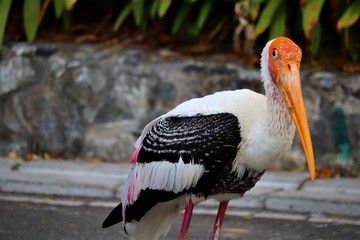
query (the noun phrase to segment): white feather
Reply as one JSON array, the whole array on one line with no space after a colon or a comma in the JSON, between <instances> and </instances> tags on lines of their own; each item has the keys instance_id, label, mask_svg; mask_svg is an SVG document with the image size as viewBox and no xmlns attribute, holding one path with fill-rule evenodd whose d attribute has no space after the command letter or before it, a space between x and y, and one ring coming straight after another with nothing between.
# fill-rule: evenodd
<instances>
[{"instance_id":1,"label":"white feather","mask_svg":"<svg viewBox=\"0 0 360 240\"><path fill-rule=\"evenodd\" d=\"M204 172L204 167L199 164L185 164L181 157L177 163L173 163L165 161L146 163L136 163L133 167L126 182L122 196L122 202L124 205L131 204L135 202L141 190L147 189L170 191L176 193L195 186L198 181Z\"/></svg>"},{"instance_id":2,"label":"white feather","mask_svg":"<svg viewBox=\"0 0 360 240\"><path fill-rule=\"evenodd\" d=\"M149 132L153 125L154 125L163 117L161 116L157 118L148 123L144 128L140 136L136 141L134 145L136 149L139 149L141 146L143 140L148 132Z\"/></svg>"},{"instance_id":3,"label":"white feather","mask_svg":"<svg viewBox=\"0 0 360 240\"><path fill-rule=\"evenodd\" d=\"M152 208L141 218L139 222L134 220L125 224L126 232L131 236L133 240L153 240L157 239L161 236L166 236L170 228L175 217L180 210L184 208L187 199L186 195L182 195L182 196L171 201L163 202L157 204Z\"/></svg>"},{"instance_id":4,"label":"white feather","mask_svg":"<svg viewBox=\"0 0 360 240\"><path fill-rule=\"evenodd\" d=\"M262 80L264 83L264 85L268 83L272 78L270 73L268 69L268 52L271 44L275 39L268 41L263 50L261 54L261 60L260 65L261 63L261 68L260 68Z\"/></svg>"}]
</instances>

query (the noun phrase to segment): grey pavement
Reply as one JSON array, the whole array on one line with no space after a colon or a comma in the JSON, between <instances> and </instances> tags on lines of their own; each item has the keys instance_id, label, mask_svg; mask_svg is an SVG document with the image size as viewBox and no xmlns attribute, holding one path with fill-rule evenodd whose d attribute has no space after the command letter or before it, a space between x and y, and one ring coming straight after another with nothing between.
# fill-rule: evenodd
<instances>
[{"instance_id":1,"label":"grey pavement","mask_svg":"<svg viewBox=\"0 0 360 240\"><path fill-rule=\"evenodd\" d=\"M27 162L19 160L2 158L0 162L0 200L10 201L39 203L61 205L71 205L104 206L108 207L116 205L120 198L122 187L130 168L127 164L109 163L102 163L98 164L72 161L38 160ZM306 220L312 222L330 222L345 223L360 225L360 179L349 179L345 178L335 179L321 179L311 182L307 172L267 172L253 189L246 193L244 197L230 202L227 215L234 216L297 220ZM195 214L216 214L217 201L208 200L196 207Z\"/></svg>"}]
</instances>

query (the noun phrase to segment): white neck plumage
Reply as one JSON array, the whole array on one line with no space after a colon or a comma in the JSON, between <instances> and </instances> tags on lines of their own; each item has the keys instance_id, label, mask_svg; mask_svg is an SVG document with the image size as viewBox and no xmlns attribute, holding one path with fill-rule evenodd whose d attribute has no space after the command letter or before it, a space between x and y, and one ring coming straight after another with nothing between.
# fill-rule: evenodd
<instances>
[{"instance_id":1,"label":"white neck plumage","mask_svg":"<svg viewBox=\"0 0 360 240\"><path fill-rule=\"evenodd\" d=\"M282 98L277 87L274 82L268 68L268 54L269 48L273 40L267 43L261 55L261 77L264 84L267 106L267 129L270 137L274 137L280 141L279 144L281 143L289 146L286 147L290 148L294 138L295 132L295 126L292 119Z\"/></svg>"}]
</instances>

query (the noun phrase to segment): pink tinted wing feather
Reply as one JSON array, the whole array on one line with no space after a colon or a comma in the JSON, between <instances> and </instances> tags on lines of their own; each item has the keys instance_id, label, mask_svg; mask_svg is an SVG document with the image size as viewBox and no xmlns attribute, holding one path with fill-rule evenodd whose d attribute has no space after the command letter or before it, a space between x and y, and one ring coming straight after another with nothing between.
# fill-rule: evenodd
<instances>
[{"instance_id":1,"label":"pink tinted wing feather","mask_svg":"<svg viewBox=\"0 0 360 240\"><path fill-rule=\"evenodd\" d=\"M130 161L130 165L133 166L137 161L138 157L141 147L138 147L134 152L132 156Z\"/></svg>"}]
</instances>

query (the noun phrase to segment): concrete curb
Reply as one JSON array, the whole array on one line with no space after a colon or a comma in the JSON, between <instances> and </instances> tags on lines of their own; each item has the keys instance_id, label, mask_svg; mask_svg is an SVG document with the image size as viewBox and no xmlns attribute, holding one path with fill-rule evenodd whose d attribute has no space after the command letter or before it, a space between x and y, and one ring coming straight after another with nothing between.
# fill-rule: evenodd
<instances>
[{"instance_id":1,"label":"concrete curb","mask_svg":"<svg viewBox=\"0 0 360 240\"><path fill-rule=\"evenodd\" d=\"M124 164L113 164L107 163L95 164L70 161L38 160L24 163L19 160L0 159L0 195L13 194L21 194L42 195L69 198L81 197L114 202L120 200L121 190L130 168ZM299 214L327 214L353 218L360 218L360 179L321 179L311 182L307 173L267 172L251 191L247 192L243 198L231 201L228 208L238 211L250 210L252 214L257 211L280 212ZM212 209L217 207L218 203L212 199L200 204L203 208ZM19 166L17 170L13 170L15 165Z\"/></svg>"}]
</instances>

